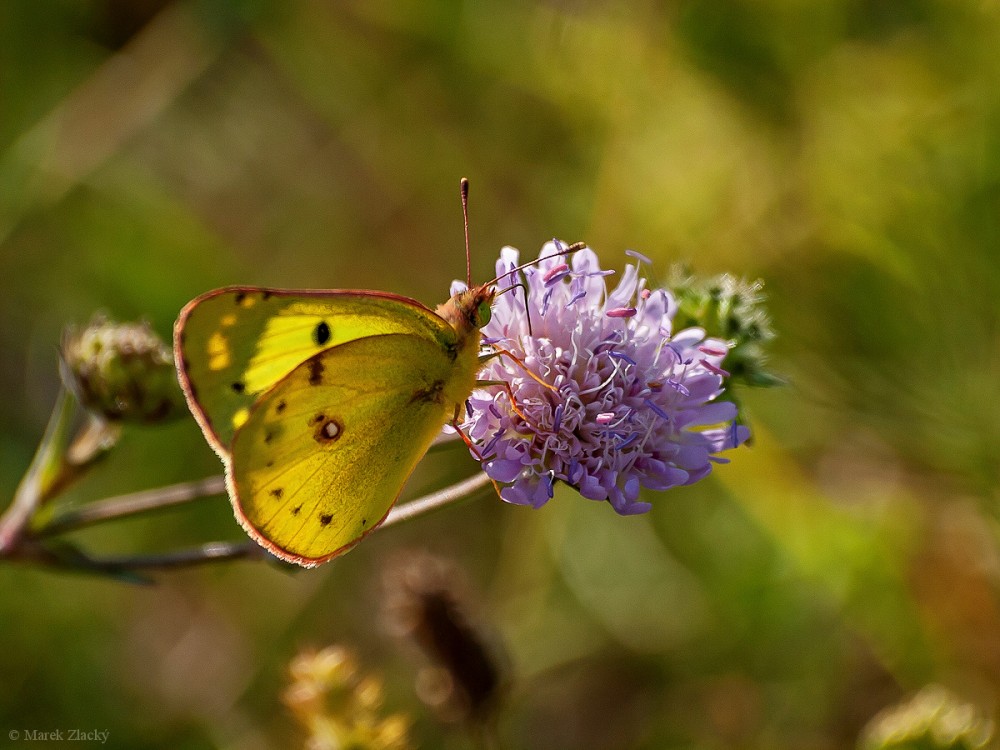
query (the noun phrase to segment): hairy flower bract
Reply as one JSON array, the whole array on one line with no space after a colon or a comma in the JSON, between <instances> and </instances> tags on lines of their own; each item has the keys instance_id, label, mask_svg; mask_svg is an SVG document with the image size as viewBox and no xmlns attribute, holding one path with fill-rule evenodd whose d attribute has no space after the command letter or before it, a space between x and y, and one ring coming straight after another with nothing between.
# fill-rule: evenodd
<instances>
[{"instance_id":1,"label":"hairy flower bract","mask_svg":"<svg viewBox=\"0 0 1000 750\"><path fill-rule=\"evenodd\" d=\"M506 502L541 507L552 497L556 480L574 487L587 499L607 502L622 515L648 512L651 503L640 500L640 489L663 490L696 482L710 473L713 463L726 461L717 455L744 442L749 436L748 428L736 424L737 406L721 399L727 374L721 367L729 346L696 327L673 331L676 302L667 290L649 288L640 270L649 260L629 250L634 262L627 265L616 287L609 292L606 280L614 272L600 269L596 254L587 247L568 256L556 255L567 246L556 240L543 246L538 264L522 270L526 293L514 288L495 299L491 320L482 330L485 349L501 352L487 361L480 373L481 379L508 383L515 399L513 406L506 389L484 388L471 394L462 428L475 444L486 473L502 486L501 495ZM519 251L505 246L496 265L500 289L519 284Z\"/></svg>"}]
</instances>

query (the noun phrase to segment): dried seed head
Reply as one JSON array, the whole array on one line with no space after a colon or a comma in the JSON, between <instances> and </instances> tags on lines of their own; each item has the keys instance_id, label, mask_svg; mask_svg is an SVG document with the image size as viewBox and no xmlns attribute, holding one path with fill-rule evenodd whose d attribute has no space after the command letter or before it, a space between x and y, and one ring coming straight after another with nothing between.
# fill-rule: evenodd
<instances>
[{"instance_id":1,"label":"dried seed head","mask_svg":"<svg viewBox=\"0 0 1000 750\"><path fill-rule=\"evenodd\" d=\"M68 327L62 336L61 351L63 379L85 408L114 422L154 423L174 418L185 413L183 396L178 384L170 350L152 330L148 323L119 323L97 315L84 328Z\"/></svg>"},{"instance_id":2,"label":"dried seed head","mask_svg":"<svg viewBox=\"0 0 1000 750\"><path fill-rule=\"evenodd\" d=\"M503 671L495 644L485 636L482 627L473 624L462 583L462 575L455 565L426 553L408 553L386 571L386 608L390 625L397 634L412 639L431 664L417 675L417 694L445 720L481 723L492 717L504 692Z\"/></svg>"}]
</instances>

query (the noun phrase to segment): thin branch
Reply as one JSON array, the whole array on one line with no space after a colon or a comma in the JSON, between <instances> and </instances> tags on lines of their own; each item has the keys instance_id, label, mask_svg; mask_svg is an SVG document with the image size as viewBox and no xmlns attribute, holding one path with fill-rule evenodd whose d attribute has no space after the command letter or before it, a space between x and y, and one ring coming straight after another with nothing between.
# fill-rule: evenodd
<instances>
[{"instance_id":1,"label":"thin branch","mask_svg":"<svg viewBox=\"0 0 1000 750\"><path fill-rule=\"evenodd\" d=\"M272 555L253 541L246 540L237 542L213 542L191 548L158 554L100 558L91 560L94 569L111 572L158 569L172 569L196 566L201 564L240 559L259 559L276 560Z\"/></svg>"},{"instance_id":2,"label":"thin branch","mask_svg":"<svg viewBox=\"0 0 1000 750\"><path fill-rule=\"evenodd\" d=\"M214 562L243 559L258 560L275 560L273 556L254 541L214 542L196 547L167 553L106 558L88 558L82 567L87 570L112 574L143 570L184 568ZM44 533L55 533L88 524L185 502L196 497L224 492L225 486L222 477L211 477L204 480L109 499L91 504L45 528ZM490 478L484 473L479 473L445 489L393 508L382 527L405 521L469 496L488 484ZM94 508L97 512L83 513Z\"/></svg>"},{"instance_id":3,"label":"thin branch","mask_svg":"<svg viewBox=\"0 0 1000 750\"><path fill-rule=\"evenodd\" d=\"M220 475L183 483L108 498L90 503L57 516L34 534L38 537L49 536L101 522L183 504L199 498L217 495L226 493L225 478Z\"/></svg>"},{"instance_id":4,"label":"thin branch","mask_svg":"<svg viewBox=\"0 0 1000 750\"><path fill-rule=\"evenodd\" d=\"M469 478L437 492L429 494L407 503L393 507L380 527L384 528L410 519L469 496L489 483L490 477L484 472L480 472Z\"/></svg>"},{"instance_id":5,"label":"thin branch","mask_svg":"<svg viewBox=\"0 0 1000 750\"><path fill-rule=\"evenodd\" d=\"M95 558L74 549L75 558L63 559L38 547L36 559L65 567L77 567L81 570L116 575L137 571L177 569L215 562L244 559L253 560L273 560L277 559L255 542L247 540L238 542L213 542L191 548L158 554ZM203 480L108 499L90 504L53 522L36 536L74 529L88 524L183 503L198 497L225 492L223 477L211 477ZM445 489L393 508L382 527L405 521L469 496L488 484L490 478L484 473L479 473Z\"/></svg>"},{"instance_id":6,"label":"thin branch","mask_svg":"<svg viewBox=\"0 0 1000 750\"><path fill-rule=\"evenodd\" d=\"M77 546L57 541L43 547L37 540L31 539L18 548L18 560L47 566L79 573L105 575L127 583L149 584L154 582L138 571L164 570L177 569L215 562L243 559L262 559L275 560L272 555L254 542L247 540L236 542L211 542L192 548L157 554L110 557L94 557Z\"/></svg>"},{"instance_id":7,"label":"thin branch","mask_svg":"<svg viewBox=\"0 0 1000 750\"><path fill-rule=\"evenodd\" d=\"M129 572L175 569L222 561L244 559L255 560L276 559L254 541L214 542L196 547L158 554L95 558L72 545L52 547L41 538L93 524L185 503L197 498L226 493L224 477L216 476L200 480L100 500L63 514L32 534L16 551L18 559L59 567L106 574L136 582L147 582L140 576L127 576ZM432 493L392 509L382 526L388 526L405 521L470 496L488 484L490 480L486 473L479 473L440 491Z\"/></svg>"}]
</instances>

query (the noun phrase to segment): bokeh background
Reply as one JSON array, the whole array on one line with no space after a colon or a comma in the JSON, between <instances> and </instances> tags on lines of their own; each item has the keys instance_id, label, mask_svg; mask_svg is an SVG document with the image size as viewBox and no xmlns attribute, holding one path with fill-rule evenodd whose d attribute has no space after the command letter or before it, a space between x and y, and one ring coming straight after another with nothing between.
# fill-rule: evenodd
<instances>
[{"instance_id":1,"label":"bokeh background","mask_svg":"<svg viewBox=\"0 0 1000 750\"><path fill-rule=\"evenodd\" d=\"M289 661L302 649L340 642L385 681L385 711L409 714L414 747L473 747L463 728L442 723L415 696L420 657L386 631L383 602L386 564L430 551L450 561L463 584L470 618L502 649L511 684L496 721L503 746L531 748L852 748L871 717L931 683L943 684L983 717L994 717L1000 685L1000 557L998 553L1000 206L1000 4L992 0L835 0L807 5L776 0L646 2L623 5L570 0L534 2L52 0L0 3L0 497L10 498L41 435L58 388L56 354L61 328L102 310L121 319L146 318L166 338L181 305L204 290L224 284L385 289L435 304L465 269L457 179L470 177L473 278L487 278L504 243L531 255L550 237L586 241L619 270L627 247L649 254L662 278L677 260L706 275L724 271L764 280L778 337L770 364L789 384L743 395L757 440L705 482L656 497L649 516L627 519L565 491L539 512L504 506L489 494L376 535L332 565L296 574L256 561L159 575L150 588L13 564L0 565L0 746L11 729L110 729L109 748L279 748L302 746L305 735L282 702ZM218 463L190 418L168 426L129 429L113 455L64 498L72 503L218 473ZM96 554L158 551L241 534L223 497L79 533L74 540ZM475 468L461 449L432 455L411 482L410 495L447 484Z\"/></svg>"}]
</instances>

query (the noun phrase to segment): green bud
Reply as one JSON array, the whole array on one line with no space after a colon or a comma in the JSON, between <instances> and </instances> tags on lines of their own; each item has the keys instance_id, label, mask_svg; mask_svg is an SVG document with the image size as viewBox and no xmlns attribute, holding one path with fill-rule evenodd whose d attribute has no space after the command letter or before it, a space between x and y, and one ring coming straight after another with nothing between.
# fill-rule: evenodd
<instances>
[{"instance_id":1,"label":"green bud","mask_svg":"<svg viewBox=\"0 0 1000 750\"><path fill-rule=\"evenodd\" d=\"M64 380L85 408L111 421L149 424L169 420L185 413L184 399L178 383L170 349L152 330L148 323L118 323L98 314L85 328L68 327L64 332L61 347Z\"/></svg>"},{"instance_id":2,"label":"green bud","mask_svg":"<svg viewBox=\"0 0 1000 750\"><path fill-rule=\"evenodd\" d=\"M906 702L885 709L875 716L862 731L858 746L862 750L978 750L989 746L994 735L993 723L974 705L963 701L951 692L938 685L929 685Z\"/></svg>"},{"instance_id":3,"label":"green bud","mask_svg":"<svg viewBox=\"0 0 1000 750\"><path fill-rule=\"evenodd\" d=\"M765 370L766 347L775 336L764 304L763 281L757 280L752 282L726 274L705 278L697 278L680 266L672 268L668 285L677 300L678 308L674 321L675 330L696 326L705 329L708 336L729 341L731 348L722 366L731 374L731 381L757 387L767 387L781 384L783 379Z\"/></svg>"}]
</instances>

